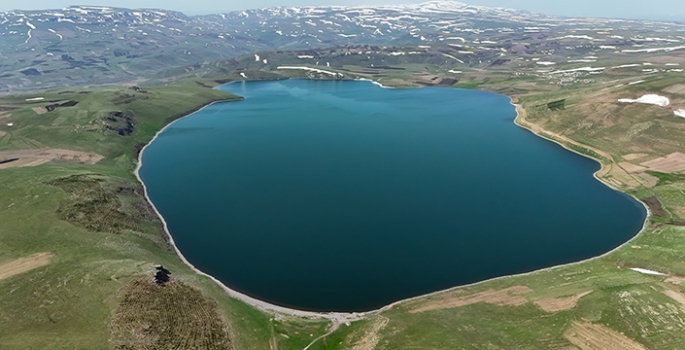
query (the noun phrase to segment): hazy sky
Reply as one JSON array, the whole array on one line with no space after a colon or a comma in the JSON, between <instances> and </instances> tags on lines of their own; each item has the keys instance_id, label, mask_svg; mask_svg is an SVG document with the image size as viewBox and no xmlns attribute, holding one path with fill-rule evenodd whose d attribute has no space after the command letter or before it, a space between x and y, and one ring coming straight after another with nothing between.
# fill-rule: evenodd
<instances>
[{"instance_id":1,"label":"hazy sky","mask_svg":"<svg viewBox=\"0 0 685 350\"><path fill-rule=\"evenodd\" d=\"M33 0L11 1L1 0L0 5L0 12L15 9L48 9L61 8L71 4L111 6L133 8L157 8L181 11L189 15L224 12L235 10L264 7L286 6L323 5L369 5L419 3L424 1L418 0L255 0L247 1L225 0L78 0ZM685 0L585 0L563 1L537 0L464 0L464 2L474 5L496 6L522 9L534 12L553 15L609 17L660 19L685 20Z\"/></svg>"}]
</instances>

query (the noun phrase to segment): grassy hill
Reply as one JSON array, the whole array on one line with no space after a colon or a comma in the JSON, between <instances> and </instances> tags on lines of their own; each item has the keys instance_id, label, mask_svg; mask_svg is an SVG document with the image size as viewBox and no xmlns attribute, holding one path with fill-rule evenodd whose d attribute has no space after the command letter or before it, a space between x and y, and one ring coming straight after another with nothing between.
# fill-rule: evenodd
<instances>
[{"instance_id":1,"label":"grassy hill","mask_svg":"<svg viewBox=\"0 0 685 350\"><path fill-rule=\"evenodd\" d=\"M23 149L39 149L48 155L19 154L20 160L52 156L52 160L33 167L13 167L13 162L0 165L1 201L0 222L0 271L11 271L0 275L0 324L0 342L3 348L108 348L118 344L120 349L129 349L124 345L143 339L159 339L165 349L173 345L201 348L259 349L268 341L273 324L267 316L229 297L212 281L196 274L180 261L168 242L160 222L145 200L142 188L133 174L139 149L164 125L208 103L239 98L219 91L201 87L194 81L181 81L168 86L147 89L115 88L92 90L40 92L41 102L26 102L37 95L16 95L4 98L0 103L6 111L2 114L3 132L0 142L0 161ZM59 149L100 154L105 157L96 164L64 159L63 155L46 152ZM166 288L153 283L157 264L171 271L172 281ZM326 321L298 321L297 327L309 334L324 328ZM79 101L74 107L60 107L48 113L45 107L63 101ZM208 338L217 340L217 346L201 345ZM284 330L291 326L287 319L278 323ZM291 341L298 342L294 334Z\"/></svg>"}]
</instances>

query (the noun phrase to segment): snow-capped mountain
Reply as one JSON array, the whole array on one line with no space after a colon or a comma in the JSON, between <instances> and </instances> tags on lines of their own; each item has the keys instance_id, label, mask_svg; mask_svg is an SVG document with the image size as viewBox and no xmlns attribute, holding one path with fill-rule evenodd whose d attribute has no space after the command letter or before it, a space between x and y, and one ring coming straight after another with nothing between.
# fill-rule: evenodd
<instances>
[{"instance_id":1,"label":"snow-capped mountain","mask_svg":"<svg viewBox=\"0 0 685 350\"><path fill-rule=\"evenodd\" d=\"M597 50L611 51L656 49L683 46L685 25L665 22L582 18L555 18L509 9L474 6L452 1L434 1L421 4L365 7L328 6L324 7L281 7L190 17L178 12L148 9L137 10L105 7L72 6L57 10L35 11L12 11L0 13L0 90L9 86L28 88L39 82L45 86L53 86L59 83L98 83L131 80L172 67L230 58L255 51L275 49L301 50L336 46L366 44L386 47L449 48L456 60L465 64L483 64L483 59L494 60L503 55L547 52L573 56L576 51L581 55ZM475 60L478 52L490 52Z\"/></svg>"}]
</instances>

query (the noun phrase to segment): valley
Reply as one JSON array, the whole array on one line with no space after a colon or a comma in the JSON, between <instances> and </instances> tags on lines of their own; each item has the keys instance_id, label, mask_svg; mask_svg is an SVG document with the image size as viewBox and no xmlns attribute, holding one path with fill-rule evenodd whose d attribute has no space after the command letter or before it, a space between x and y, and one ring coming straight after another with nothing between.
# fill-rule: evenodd
<instances>
[{"instance_id":1,"label":"valley","mask_svg":"<svg viewBox=\"0 0 685 350\"><path fill-rule=\"evenodd\" d=\"M145 349L180 344L202 348L233 349L602 349L680 349L685 341L683 303L685 292L685 156L684 24L680 23L586 18L555 18L513 10L484 8L452 2L434 2L419 6L275 8L193 17L169 11L78 7L45 11L0 12L0 161L20 158L0 165L0 339L2 349L45 348ZM596 159L603 167L594 176L604 184L641 200L651 211L643 230L635 239L598 258L520 275L504 277L401 301L366 314L316 315L274 310L230 297L221 286L187 266L177 255L157 214L151 209L135 174L140 150L166 125L213 102L241 99L213 88L232 81L290 79L368 79L388 87L416 88L427 86L477 89L509 95L517 106L517 124L574 152ZM158 264L169 270L172 282L165 288L154 283ZM184 324L183 332L170 332Z\"/></svg>"}]
</instances>

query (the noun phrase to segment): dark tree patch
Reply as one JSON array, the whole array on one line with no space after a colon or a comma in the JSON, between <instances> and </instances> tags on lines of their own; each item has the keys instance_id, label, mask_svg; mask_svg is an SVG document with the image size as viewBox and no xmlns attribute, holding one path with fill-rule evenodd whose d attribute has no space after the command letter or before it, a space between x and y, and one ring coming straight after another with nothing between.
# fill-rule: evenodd
<instances>
[{"instance_id":1,"label":"dark tree patch","mask_svg":"<svg viewBox=\"0 0 685 350\"><path fill-rule=\"evenodd\" d=\"M62 103L57 103L45 106L48 112L51 112L58 108L67 107L71 107L75 106L80 102L73 100L69 100L69 101Z\"/></svg>"},{"instance_id":2,"label":"dark tree patch","mask_svg":"<svg viewBox=\"0 0 685 350\"><path fill-rule=\"evenodd\" d=\"M34 68L30 68L21 71L19 72L27 76L37 76L41 75L40 71Z\"/></svg>"},{"instance_id":3,"label":"dark tree patch","mask_svg":"<svg viewBox=\"0 0 685 350\"><path fill-rule=\"evenodd\" d=\"M511 60L509 59L497 59L490 65L492 66L496 66L503 65L509 62Z\"/></svg>"},{"instance_id":4,"label":"dark tree patch","mask_svg":"<svg viewBox=\"0 0 685 350\"><path fill-rule=\"evenodd\" d=\"M455 84L459 81L459 79L449 78L443 78L438 84L438 85L443 86L451 86Z\"/></svg>"},{"instance_id":5,"label":"dark tree patch","mask_svg":"<svg viewBox=\"0 0 685 350\"><path fill-rule=\"evenodd\" d=\"M654 216L660 217L664 217L668 216L668 214L656 196L652 196L648 197L639 199L644 202L649 208L651 212Z\"/></svg>"},{"instance_id":6,"label":"dark tree patch","mask_svg":"<svg viewBox=\"0 0 685 350\"><path fill-rule=\"evenodd\" d=\"M11 158L9 159L0 159L0 164L4 164L12 162L19 160L19 158Z\"/></svg>"},{"instance_id":7,"label":"dark tree patch","mask_svg":"<svg viewBox=\"0 0 685 350\"><path fill-rule=\"evenodd\" d=\"M130 136L134 131L135 120L132 112L113 111L108 113L103 117L104 121L104 129L108 130L113 131L122 136Z\"/></svg>"},{"instance_id":8,"label":"dark tree patch","mask_svg":"<svg viewBox=\"0 0 685 350\"><path fill-rule=\"evenodd\" d=\"M554 101L547 103L547 108L553 111L561 110L565 109L565 105L566 99L564 99L560 100Z\"/></svg>"},{"instance_id":9,"label":"dark tree patch","mask_svg":"<svg viewBox=\"0 0 685 350\"><path fill-rule=\"evenodd\" d=\"M207 88L213 88L214 86L209 85L199 81L195 81L196 84L202 87Z\"/></svg>"}]
</instances>

